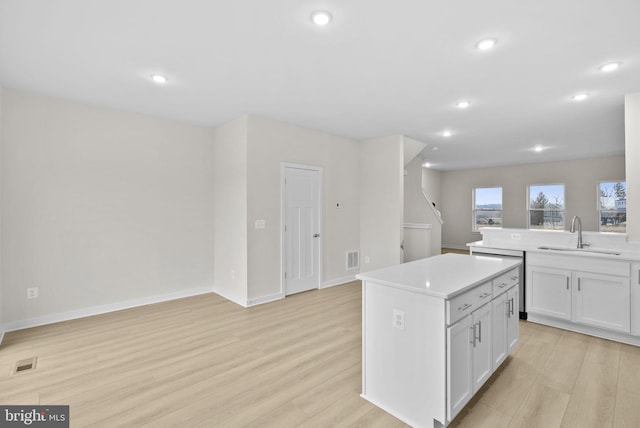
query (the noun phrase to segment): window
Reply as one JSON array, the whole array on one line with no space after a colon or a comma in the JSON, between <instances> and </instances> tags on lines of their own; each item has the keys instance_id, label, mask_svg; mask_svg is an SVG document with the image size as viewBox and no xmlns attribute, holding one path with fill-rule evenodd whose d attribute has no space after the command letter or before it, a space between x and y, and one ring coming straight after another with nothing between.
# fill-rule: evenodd
<instances>
[{"instance_id":1,"label":"window","mask_svg":"<svg viewBox=\"0 0 640 428\"><path fill-rule=\"evenodd\" d=\"M529 221L529 228L534 229L564 230L565 209L564 202L564 184L555 184L553 185L533 185L529 187L529 213L528 217Z\"/></svg>"},{"instance_id":2,"label":"window","mask_svg":"<svg viewBox=\"0 0 640 428\"><path fill-rule=\"evenodd\" d=\"M626 181L618 181L616 182L601 182L599 185L599 231L604 232L626 233Z\"/></svg>"},{"instance_id":3,"label":"window","mask_svg":"<svg viewBox=\"0 0 640 428\"><path fill-rule=\"evenodd\" d=\"M491 188L478 188L474 189L473 214L473 231L477 231L484 227L502 227L502 187L493 187Z\"/></svg>"}]
</instances>

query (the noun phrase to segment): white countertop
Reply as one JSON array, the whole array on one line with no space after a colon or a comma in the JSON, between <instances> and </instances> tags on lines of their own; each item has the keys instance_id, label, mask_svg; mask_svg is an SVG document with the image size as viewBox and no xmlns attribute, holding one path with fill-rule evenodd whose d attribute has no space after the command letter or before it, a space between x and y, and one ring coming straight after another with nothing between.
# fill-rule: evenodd
<instances>
[{"instance_id":1,"label":"white countertop","mask_svg":"<svg viewBox=\"0 0 640 428\"><path fill-rule=\"evenodd\" d=\"M607 247L592 247L586 248L584 252L579 250L573 251L556 251L538 248L546 244L534 243L509 243L507 242L487 245L482 241L471 242L466 244L468 247L509 250L531 252L547 254L552 254L560 256L566 256L583 257L636 262L640 260L640 253L634 247L631 251L625 246ZM597 251L616 251L621 254L615 255L601 253ZM588 249L595 250L595 252L589 252Z\"/></svg>"},{"instance_id":2,"label":"white countertop","mask_svg":"<svg viewBox=\"0 0 640 428\"><path fill-rule=\"evenodd\" d=\"M364 281L371 281L376 283L442 298L449 299L489 279L505 272L519 265L520 261L513 259L506 259L456 254L449 253L360 274L355 277Z\"/></svg>"}]
</instances>

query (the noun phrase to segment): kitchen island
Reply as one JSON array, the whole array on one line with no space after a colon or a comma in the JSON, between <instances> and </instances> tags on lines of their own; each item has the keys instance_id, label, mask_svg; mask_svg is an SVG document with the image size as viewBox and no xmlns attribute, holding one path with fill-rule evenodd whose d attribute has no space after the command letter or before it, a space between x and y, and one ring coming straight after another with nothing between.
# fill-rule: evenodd
<instances>
[{"instance_id":1,"label":"kitchen island","mask_svg":"<svg viewBox=\"0 0 640 428\"><path fill-rule=\"evenodd\" d=\"M362 397L414 427L442 427L447 426L508 355L518 341L518 273L519 261L457 254L446 254L357 275L363 282L363 346Z\"/></svg>"}]
</instances>

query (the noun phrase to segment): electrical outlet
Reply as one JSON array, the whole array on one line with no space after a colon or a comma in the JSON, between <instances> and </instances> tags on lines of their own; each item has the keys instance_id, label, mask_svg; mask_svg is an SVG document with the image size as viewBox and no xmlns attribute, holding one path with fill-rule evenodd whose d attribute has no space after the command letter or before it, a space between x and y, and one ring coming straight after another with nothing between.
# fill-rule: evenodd
<instances>
[{"instance_id":1,"label":"electrical outlet","mask_svg":"<svg viewBox=\"0 0 640 428\"><path fill-rule=\"evenodd\" d=\"M231 279L235 279L236 273L234 272L236 271L232 269L230 273Z\"/></svg>"},{"instance_id":2,"label":"electrical outlet","mask_svg":"<svg viewBox=\"0 0 640 428\"><path fill-rule=\"evenodd\" d=\"M38 298L38 287L27 288L27 299L33 299Z\"/></svg>"},{"instance_id":3,"label":"electrical outlet","mask_svg":"<svg viewBox=\"0 0 640 428\"><path fill-rule=\"evenodd\" d=\"M393 327L398 329L400 330L404 330L405 317L404 316L404 311L397 309L393 308Z\"/></svg>"},{"instance_id":4,"label":"electrical outlet","mask_svg":"<svg viewBox=\"0 0 640 428\"><path fill-rule=\"evenodd\" d=\"M519 233L511 233L511 235L510 235L512 240L521 240L521 234Z\"/></svg>"}]
</instances>

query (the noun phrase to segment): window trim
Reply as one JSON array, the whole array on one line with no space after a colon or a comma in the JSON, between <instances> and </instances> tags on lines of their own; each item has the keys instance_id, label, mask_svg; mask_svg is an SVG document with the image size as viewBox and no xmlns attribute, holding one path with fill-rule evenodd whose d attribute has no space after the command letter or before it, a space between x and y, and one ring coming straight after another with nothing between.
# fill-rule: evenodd
<instances>
[{"instance_id":1,"label":"window trim","mask_svg":"<svg viewBox=\"0 0 640 428\"><path fill-rule=\"evenodd\" d=\"M526 194L527 194L526 205L526 222L528 230L534 230L557 231L566 230L566 215L567 209L565 201L566 199L566 183L546 183L544 184L531 184L527 185L527 189ZM536 187L538 186L540 187L545 186L562 186L563 193L562 196L563 206L562 210L554 210L556 211L560 211L563 213L562 218L563 220L561 229L551 229L543 227L541 228L532 228L531 223L531 187ZM535 209L538 211L550 211L552 210L539 209Z\"/></svg>"},{"instance_id":2,"label":"window trim","mask_svg":"<svg viewBox=\"0 0 640 428\"><path fill-rule=\"evenodd\" d=\"M482 210L476 210L476 189L494 189L499 188L501 192L501 201L502 209L498 210L494 209L485 211L500 211L503 215L504 211L503 190L504 190L503 186L499 185L490 186L472 187L472 206L471 213L472 233L481 233L481 228L477 228L476 221L476 211L484 211ZM498 226L489 226L496 228L503 228L502 224ZM501 216L503 223L505 217Z\"/></svg>"}]
</instances>

